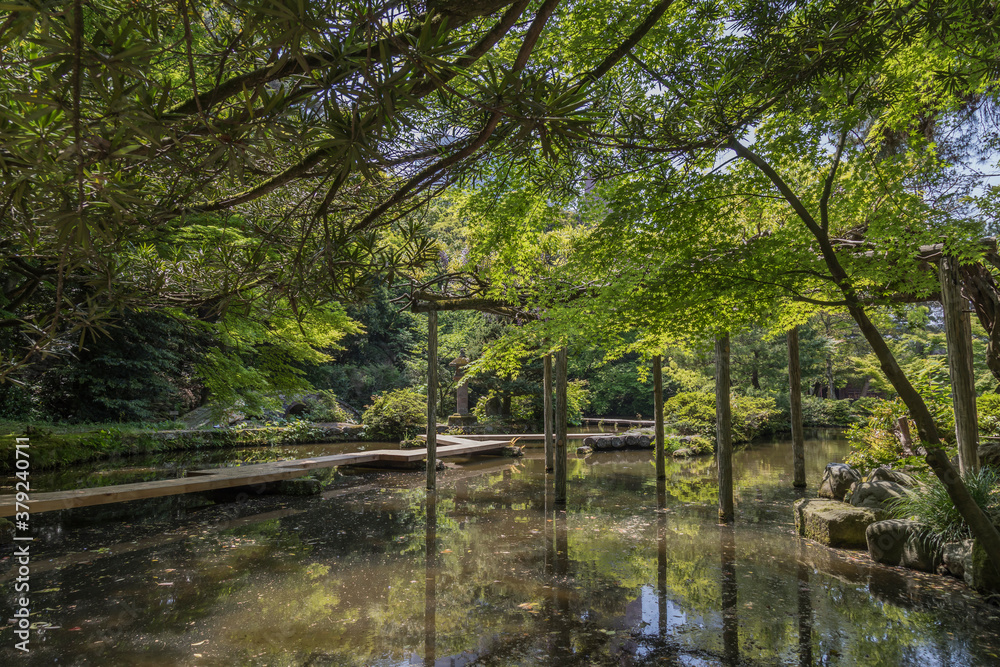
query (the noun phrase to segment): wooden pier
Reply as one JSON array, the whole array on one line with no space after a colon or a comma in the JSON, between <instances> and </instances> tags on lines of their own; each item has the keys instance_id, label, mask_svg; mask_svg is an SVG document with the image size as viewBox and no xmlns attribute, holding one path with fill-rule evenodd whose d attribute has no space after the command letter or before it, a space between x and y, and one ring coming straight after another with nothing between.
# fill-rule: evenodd
<instances>
[{"instance_id":1,"label":"wooden pier","mask_svg":"<svg viewBox=\"0 0 1000 667\"><path fill-rule=\"evenodd\" d=\"M239 466L188 471L187 476L182 478L53 492L31 493L26 504L31 514L49 511L130 501L135 500L261 484L291 479L303 476L315 469L349 465L369 465L383 467L414 465L426 459L426 448L402 450L377 450ZM438 435L437 457L442 458L492 452L508 446L512 439L524 436L498 435L485 439ZM14 495L2 495L0 499L0 517L10 517L25 509L16 505Z\"/></svg>"}]
</instances>

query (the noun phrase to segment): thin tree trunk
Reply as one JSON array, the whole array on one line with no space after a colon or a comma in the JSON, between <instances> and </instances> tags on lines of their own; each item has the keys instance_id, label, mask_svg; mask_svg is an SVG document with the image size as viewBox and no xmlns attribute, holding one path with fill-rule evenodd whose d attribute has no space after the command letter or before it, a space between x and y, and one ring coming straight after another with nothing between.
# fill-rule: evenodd
<instances>
[{"instance_id":1,"label":"thin tree trunk","mask_svg":"<svg viewBox=\"0 0 1000 667\"><path fill-rule=\"evenodd\" d=\"M730 376L730 352L729 335L725 334L717 337L715 350L716 372L716 422L719 499L719 522L730 523L734 520L734 501L732 455L731 411L730 398L731 387Z\"/></svg>"},{"instance_id":2,"label":"thin tree trunk","mask_svg":"<svg viewBox=\"0 0 1000 667\"><path fill-rule=\"evenodd\" d=\"M567 443L568 421L567 388L567 351L565 347L557 351L555 372L556 388L556 395L555 434L556 438L555 455L555 500L557 504L565 504L567 500Z\"/></svg>"},{"instance_id":3,"label":"thin tree trunk","mask_svg":"<svg viewBox=\"0 0 1000 667\"><path fill-rule=\"evenodd\" d=\"M949 369L952 387L952 395L955 418L955 429L958 446L959 470L963 474L979 469L978 444L978 423L976 411L976 396L972 360L971 327L965 301L962 296L960 285L961 277L957 260L952 257L945 256L940 259L939 274L941 289L941 297L944 313Z\"/></svg>"},{"instance_id":4,"label":"thin tree trunk","mask_svg":"<svg viewBox=\"0 0 1000 667\"><path fill-rule=\"evenodd\" d=\"M437 323L438 317L436 311L432 310L428 312L428 348L427 413L427 426L426 447L427 451L426 466L426 484L428 490L436 490L436 449L437 419L436 415L437 361Z\"/></svg>"},{"instance_id":5,"label":"thin tree trunk","mask_svg":"<svg viewBox=\"0 0 1000 667\"><path fill-rule=\"evenodd\" d=\"M804 440L801 389L801 368L800 361L798 328L794 327L787 332L787 342L789 362L788 368L790 391L790 414L793 458L793 486L797 488L804 488L806 484L804 453Z\"/></svg>"},{"instance_id":6,"label":"thin tree trunk","mask_svg":"<svg viewBox=\"0 0 1000 667\"><path fill-rule=\"evenodd\" d=\"M656 475L658 480L665 479L665 445L662 378L662 359L661 355L655 355L652 360L654 384L654 402Z\"/></svg>"},{"instance_id":7,"label":"thin tree trunk","mask_svg":"<svg viewBox=\"0 0 1000 667\"><path fill-rule=\"evenodd\" d=\"M826 370L828 389L828 399L837 399L833 370L833 363L832 356L827 356L826 361Z\"/></svg>"},{"instance_id":8,"label":"thin tree trunk","mask_svg":"<svg viewBox=\"0 0 1000 667\"><path fill-rule=\"evenodd\" d=\"M552 387L552 354L546 354L543 361L543 407L544 415L543 422L544 426L545 454L545 471L549 472L554 470L554 447L553 424Z\"/></svg>"}]
</instances>

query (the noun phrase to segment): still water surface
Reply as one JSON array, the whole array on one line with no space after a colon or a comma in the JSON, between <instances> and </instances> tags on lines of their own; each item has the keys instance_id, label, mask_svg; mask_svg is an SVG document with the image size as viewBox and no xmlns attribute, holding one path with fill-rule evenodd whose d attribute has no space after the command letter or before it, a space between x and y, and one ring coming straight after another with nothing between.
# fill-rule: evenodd
<instances>
[{"instance_id":1,"label":"still water surface","mask_svg":"<svg viewBox=\"0 0 1000 667\"><path fill-rule=\"evenodd\" d=\"M977 665L1000 664L1000 611L952 580L875 565L861 552L836 552L797 538L793 533L790 445L781 441L736 452L738 520L734 529L716 526L715 470L710 460L668 461L668 483L658 490L650 451L598 453L569 462L570 500L565 512L555 508L537 448L521 461L482 457L439 472L441 489L430 498L422 488L422 472L342 476L322 498L257 498L225 505L184 498L38 516L31 575L33 621L54 627L36 629L28 656L15 655L11 627L0 630L0 665L439 665ZM809 440L807 462L812 495L824 465L845 455L847 444L834 438ZM11 617L13 566L8 558L0 568L4 619Z\"/></svg>"}]
</instances>

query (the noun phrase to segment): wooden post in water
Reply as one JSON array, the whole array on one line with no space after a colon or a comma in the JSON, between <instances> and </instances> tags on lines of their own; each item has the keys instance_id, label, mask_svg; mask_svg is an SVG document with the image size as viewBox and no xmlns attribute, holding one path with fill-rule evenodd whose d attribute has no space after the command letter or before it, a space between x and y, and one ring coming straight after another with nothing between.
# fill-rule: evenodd
<instances>
[{"instance_id":1,"label":"wooden post in water","mask_svg":"<svg viewBox=\"0 0 1000 667\"><path fill-rule=\"evenodd\" d=\"M800 361L798 327L794 327L787 332L787 344L789 361L788 366L790 393L790 410L793 464L793 486L797 488L804 488L806 484L806 479L804 453L804 440L801 389L801 366Z\"/></svg>"},{"instance_id":2,"label":"wooden post in water","mask_svg":"<svg viewBox=\"0 0 1000 667\"><path fill-rule=\"evenodd\" d=\"M436 490L436 418L436 394L438 385L437 372L437 311L431 309L428 313L428 356L427 389L427 425L426 448L427 452L426 475L426 484L428 490Z\"/></svg>"},{"instance_id":3,"label":"wooden post in water","mask_svg":"<svg viewBox=\"0 0 1000 667\"><path fill-rule=\"evenodd\" d=\"M550 472L554 470L554 446L553 423L552 388L552 354L546 354L543 361L543 386L544 436L545 468L546 472Z\"/></svg>"},{"instance_id":4,"label":"wooden post in water","mask_svg":"<svg viewBox=\"0 0 1000 667\"><path fill-rule=\"evenodd\" d=\"M732 455L731 409L730 400L731 385L730 376L730 343L728 333L717 337L715 349L716 375L717 459L718 465L719 523L732 523L734 519L734 501Z\"/></svg>"},{"instance_id":5,"label":"wooden post in water","mask_svg":"<svg viewBox=\"0 0 1000 667\"><path fill-rule=\"evenodd\" d=\"M959 266L955 257L943 256L940 261L939 276L941 287L941 298L944 314L949 370L951 380L959 463L959 470L963 474L979 469L976 398L972 360L971 327L967 305L961 294Z\"/></svg>"},{"instance_id":6,"label":"wooden post in water","mask_svg":"<svg viewBox=\"0 0 1000 667\"><path fill-rule=\"evenodd\" d=\"M567 445L568 417L567 394L567 351L565 347L556 352L555 382L556 386L555 434L555 502L559 505L565 504L567 500Z\"/></svg>"},{"instance_id":7,"label":"wooden post in water","mask_svg":"<svg viewBox=\"0 0 1000 667\"><path fill-rule=\"evenodd\" d=\"M652 362L653 368L654 390L655 449L656 475L658 480L665 479L665 442L663 406L662 371L662 355L654 355Z\"/></svg>"}]
</instances>

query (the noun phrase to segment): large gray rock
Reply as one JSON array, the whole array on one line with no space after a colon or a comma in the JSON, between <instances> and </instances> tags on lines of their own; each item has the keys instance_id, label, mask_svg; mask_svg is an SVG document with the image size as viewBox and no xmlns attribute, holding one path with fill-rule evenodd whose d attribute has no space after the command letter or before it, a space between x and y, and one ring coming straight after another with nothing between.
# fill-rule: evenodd
<instances>
[{"instance_id":1,"label":"large gray rock","mask_svg":"<svg viewBox=\"0 0 1000 667\"><path fill-rule=\"evenodd\" d=\"M853 483L860 481L861 477L859 473L849 466L841 463L829 463L826 467L818 492L820 497L842 500Z\"/></svg>"},{"instance_id":2,"label":"large gray rock","mask_svg":"<svg viewBox=\"0 0 1000 667\"><path fill-rule=\"evenodd\" d=\"M673 458L688 458L694 456L694 451L689 448L679 448L672 453Z\"/></svg>"},{"instance_id":3,"label":"large gray rock","mask_svg":"<svg viewBox=\"0 0 1000 667\"><path fill-rule=\"evenodd\" d=\"M864 548L867 546L866 529L878 519L877 513L871 509L855 507L837 500L818 498L804 498L794 502L795 523L798 534L826 545L836 547Z\"/></svg>"},{"instance_id":4,"label":"large gray rock","mask_svg":"<svg viewBox=\"0 0 1000 667\"><path fill-rule=\"evenodd\" d=\"M913 477L906 473L883 467L879 467L869 473L862 478L861 482L876 482L883 481L892 482L904 487L912 489L918 488L922 485Z\"/></svg>"},{"instance_id":5,"label":"large gray rock","mask_svg":"<svg viewBox=\"0 0 1000 667\"><path fill-rule=\"evenodd\" d=\"M964 573L964 579L967 585L977 590L987 592L1000 592L1000 573L991 564L983 548L976 539L972 546L970 559Z\"/></svg>"},{"instance_id":6,"label":"large gray rock","mask_svg":"<svg viewBox=\"0 0 1000 667\"><path fill-rule=\"evenodd\" d=\"M972 548L972 540L966 540L961 542L951 542L943 545L942 552L942 557L943 563L950 574L958 578L964 578L965 571L971 568Z\"/></svg>"},{"instance_id":7,"label":"large gray rock","mask_svg":"<svg viewBox=\"0 0 1000 667\"><path fill-rule=\"evenodd\" d=\"M905 486L890 481L856 482L850 489L849 494L845 494L845 500L855 507L864 507L876 510L886 510L888 503L903 498L909 493Z\"/></svg>"},{"instance_id":8,"label":"large gray rock","mask_svg":"<svg viewBox=\"0 0 1000 667\"><path fill-rule=\"evenodd\" d=\"M869 553L875 561L889 565L906 567L927 572L935 572L942 559L941 550L927 527L921 523L909 520L891 519L870 524L866 531L866 539Z\"/></svg>"},{"instance_id":9,"label":"large gray rock","mask_svg":"<svg viewBox=\"0 0 1000 667\"><path fill-rule=\"evenodd\" d=\"M1000 468L1000 441L996 440L984 440L980 444L978 450L980 461L983 465L989 465Z\"/></svg>"}]
</instances>

